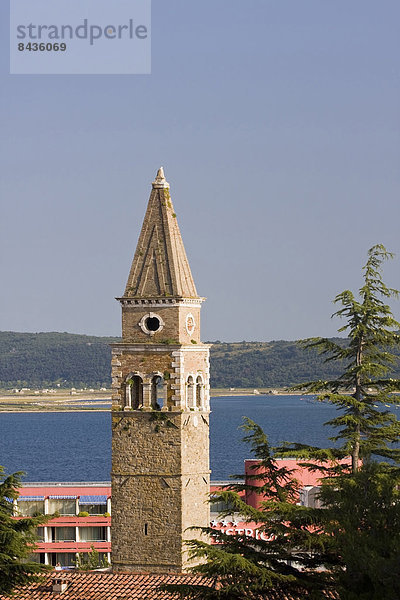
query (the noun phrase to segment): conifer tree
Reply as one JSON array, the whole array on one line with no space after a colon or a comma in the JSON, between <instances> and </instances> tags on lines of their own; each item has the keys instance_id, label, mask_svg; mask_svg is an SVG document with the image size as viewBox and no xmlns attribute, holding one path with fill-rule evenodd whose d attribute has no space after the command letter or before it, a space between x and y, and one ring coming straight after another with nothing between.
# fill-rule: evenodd
<instances>
[{"instance_id":1,"label":"conifer tree","mask_svg":"<svg viewBox=\"0 0 400 600\"><path fill-rule=\"evenodd\" d=\"M204 561L192 570L206 576L205 585L165 586L169 591L179 591L189 598L201 598L238 600L262 598L276 589L283 595L289 594L292 599L324 599L328 583L325 572L316 570L321 566L329 566L336 557L330 553L330 536L326 539L319 525L319 512L323 510L298 505L300 484L293 475L292 471L276 461L267 437L261 428L246 417L242 428L247 432L243 440L250 444L254 455L259 461L252 476L248 477L246 483L233 484L213 497L213 501L226 503L230 508L220 513L220 517L228 517L235 513L240 515L240 520L249 523L256 523L258 531L263 534L257 541L245 534L233 536L211 528L202 531L215 539L213 544L195 540L188 542L191 556ZM252 492L264 496L265 500L256 509L246 503L243 496Z\"/></svg>"},{"instance_id":2,"label":"conifer tree","mask_svg":"<svg viewBox=\"0 0 400 600\"><path fill-rule=\"evenodd\" d=\"M399 476L390 464L372 461L361 465L356 473L343 474L322 484L320 497L324 506L320 515L325 537L330 540L331 552L336 558L331 566L330 573L340 600L395 600L400 598L400 507Z\"/></svg>"},{"instance_id":3,"label":"conifer tree","mask_svg":"<svg viewBox=\"0 0 400 600\"><path fill-rule=\"evenodd\" d=\"M338 433L330 439L337 445L330 448L314 448L299 444L286 445L277 451L280 456L290 455L305 460L309 468L324 471L326 476L321 482L320 498L324 507L320 515L320 524L326 539L330 540L330 551L337 557L332 562L331 575L341 600L393 600L400 597L400 424L389 405L399 405L400 397L392 394L400 389L400 381L386 377L396 358L390 351L400 343L400 323L395 320L387 300L398 295L398 291L387 287L382 279L381 271L382 263L393 256L381 245L376 245L369 250L364 272L364 281L357 298L347 289L334 299L342 307L332 315L347 319L339 331L348 333L348 344L343 346L325 338L316 338L304 341L305 347L319 349L326 357L326 361L341 361L343 372L336 380L307 382L299 388L318 394L318 400L335 404L340 414L326 424L338 429ZM345 460L350 456L350 465Z\"/></svg>"},{"instance_id":4,"label":"conifer tree","mask_svg":"<svg viewBox=\"0 0 400 600\"><path fill-rule=\"evenodd\" d=\"M296 456L309 456L326 461L351 456L353 474L359 469L360 461L369 461L373 455L400 461L400 450L396 444L400 438L400 423L389 409L390 404L400 404L400 398L392 394L400 389L400 381L384 377L397 358L389 351L400 344L400 323L394 319L390 306L386 302L389 298L398 297L399 292L386 286L382 279L381 270L382 262L394 256L381 245L375 245L368 252L368 259L364 268L364 283L357 298L351 291L346 290L337 295L334 301L342 307L332 315L347 319L338 332L347 332L348 345L341 345L326 338L314 338L302 341L305 348L316 348L326 357L325 362L341 361L344 366L343 373L336 379L329 381L315 381L302 384L296 388L318 394L318 400L335 404L341 413L326 424L340 429L332 441L341 443L340 447L311 452L311 448L293 445L290 451L296 450Z\"/></svg>"},{"instance_id":5,"label":"conifer tree","mask_svg":"<svg viewBox=\"0 0 400 600\"><path fill-rule=\"evenodd\" d=\"M245 425L248 432L247 439L260 463L253 476L257 493L265 494L265 500L257 510L244 503L237 492L253 490L251 485L233 485L215 499L229 502L245 521L254 521L269 538L266 542L243 536L230 536L208 529L207 533L214 536L218 546L192 541L190 547L193 555L206 560L194 570L209 576L212 585L186 587L187 597L230 599L261 598L264 592L276 586L285 593L289 591L293 598L325 598L330 589L341 600L394 600L400 598L400 431L398 419L387 407L400 401L392 392L400 390L400 381L385 377L395 359L389 350L400 343L399 326L386 301L399 293L384 284L381 274L382 263L393 256L381 245L376 245L369 250L364 272L364 282L357 298L347 289L334 299L342 307L334 314L347 320L339 331L348 333L348 344L339 344L323 337L304 341L305 347L316 347L325 355L327 361L342 361L343 373L335 380L307 382L297 388L318 394L318 400L335 404L341 413L327 424L340 429L332 441L338 445L328 448L317 448L299 444L290 444L271 450L266 436L258 426L248 420ZM299 487L292 474L276 462L276 456L296 456L311 469L322 471L325 476L321 483L322 508L297 507L295 502Z\"/></svg>"},{"instance_id":6,"label":"conifer tree","mask_svg":"<svg viewBox=\"0 0 400 600\"><path fill-rule=\"evenodd\" d=\"M43 524L48 519L42 515L41 516L13 519L13 500L18 497L18 489L21 484L22 473L18 472L5 477L3 469L0 465L0 594L11 595L17 586L21 586L38 579L39 574L48 567L29 560L29 556L35 547L37 539L36 533L37 527Z\"/></svg>"}]
</instances>

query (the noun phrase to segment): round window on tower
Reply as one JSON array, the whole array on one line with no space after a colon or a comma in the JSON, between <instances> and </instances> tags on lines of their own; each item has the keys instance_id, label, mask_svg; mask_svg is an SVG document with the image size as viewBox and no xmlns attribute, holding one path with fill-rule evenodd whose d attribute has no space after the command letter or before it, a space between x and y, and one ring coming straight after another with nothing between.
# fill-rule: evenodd
<instances>
[{"instance_id":1,"label":"round window on tower","mask_svg":"<svg viewBox=\"0 0 400 600\"><path fill-rule=\"evenodd\" d=\"M158 330L160 327L160 320L156 317L148 317L145 322L145 324L148 330L154 332L158 331Z\"/></svg>"},{"instance_id":2,"label":"round window on tower","mask_svg":"<svg viewBox=\"0 0 400 600\"><path fill-rule=\"evenodd\" d=\"M161 331L163 329L164 323L160 316L154 313L149 313L144 315L140 321L139 326L145 334L152 336L156 333Z\"/></svg>"}]
</instances>

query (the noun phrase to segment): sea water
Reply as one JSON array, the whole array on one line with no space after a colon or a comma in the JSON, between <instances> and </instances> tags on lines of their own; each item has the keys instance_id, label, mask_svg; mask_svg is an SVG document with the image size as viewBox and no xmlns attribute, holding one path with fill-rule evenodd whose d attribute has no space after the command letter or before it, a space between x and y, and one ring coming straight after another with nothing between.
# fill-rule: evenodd
<instances>
[{"instance_id":1,"label":"sea water","mask_svg":"<svg viewBox=\"0 0 400 600\"><path fill-rule=\"evenodd\" d=\"M48 481L106 481L110 480L111 458L111 412L85 412L30 413L0 413L0 464L4 466L7 473L23 470L26 474L24 480L41 482ZM243 460L251 457L250 448L241 441L244 433L240 428L245 416L262 426L272 446L284 441L321 445L327 444L329 436L333 435L333 429L322 424L336 416L336 409L330 405L317 402L312 397L289 395L283 396L257 396L215 397L211 399L210 432L210 458L213 480L227 480L230 475L243 473Z\"/></svg>"}]
</instances>

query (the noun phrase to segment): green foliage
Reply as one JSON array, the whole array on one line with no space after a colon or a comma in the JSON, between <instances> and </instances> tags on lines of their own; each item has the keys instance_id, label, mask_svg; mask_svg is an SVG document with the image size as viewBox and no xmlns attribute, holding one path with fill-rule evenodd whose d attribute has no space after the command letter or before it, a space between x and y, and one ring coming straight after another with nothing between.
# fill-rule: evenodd
<instances>
[{"instance_id":1,"label":"green foliage","mask_svg":"<svg viewBox=\"0 0 400 600\"><path fill-rule=\"evenodd\" d=\"M267 541L242 535L233 536L208 528L201 531L214 537L218 545L211 545L203 541L193 540L188 543L191 556L204 561L192 570L206 577L203 585L163 586L170 591L178 591L188 598L208 598L212 600L258 598L271 591L282 597L289 595L294 599L335 597L340 600L394 600L400 597L400 471L385 463L367 462L357 472L348 471L324 479L320 494L323 508L312 508L297 505L299 484L287 468L279 465L262 429L250 420L245 418L246 441L250 443L255 457L259 460L249 484L233 484L212 498L230 505L220 516L225 517L235 512L246 522L255 522ZM257 509L244 503L243 493L256 492L266 498Z\"/></svg>"},{"instance_id":2,"label":"green foliage","mask_svg":"<svg viewBox=\"0 0 400 600\"><path fill-rule=\"evenodd\" d=\"M110 566L108 561L106 558L100 559L98 552L92 544L91 547L91 551L86 553L78 553L76 559L74 563L77 569L81 571L88 571L103 568L107 568Z\"/></svg>"},{"instance_id":3,"label":"green foliage","mask_svg":"<svg viewBox=\"0 0 400 600\"><path fill-rule=\"evenodd\" d=\"M329 584L326 574L315 569L330 564L329 541L325 549L325 538L319 527L319 515L322 510L298 506L299 484L290 471L275 460L267 438L262 429L248 418L242 426L246 432L245 441L250 444L253 452L260 462L252 477L253 482L246 484L233 484L213 497L213 502L221 501L233 507L222 512L221 517L229 515L234 511L245 522L257 522L257 529L265 535L257 540L244 534L233 536L211 528L203 529L203 533L213 536L217 544L213 546L203 541L193 540L188 543L190 554L203 562L194 568L194 572L203 574L207 577L204 586L165 587L170 590L185 591L188 597L200 597L216 599L238 599L253 598L276 589L283 595L290 594L292 598L325 598L324 592ZM265 500L259 508L254 508L245 503L242 495L254 491L265 495Z\"/></svg>"},{"instance_id":4,"label":"green foliage","mask_svg":"<svg viewBox=\"0 0 400 600\"><path fill-rule=\"evenodd\" d=\"M35 547L37 527L49 520L42 515L28 518L13 519L13 505L12 501L18 497L18 489L21 484L22 473L18 472L8 476L4 476L4 470L0 466L0 594L11 595L16 587L28 584L39 579L42 572L46 570L45 566L29 560L29 556Z\"/></svg>"},{"instance_id":5,"label":"green foliage","mask_svg":"<svg viewBox=\"0 0 400 600\"><path fill-rule=\"evenodd\" d=\"M170 428L176 428L176 426L170 418L165 412L157 411L152 411L150 414L150 421L156 423L154 430L157 433L161 431L163 426Z\"/></svg>"},{"instance_id":6,"label":"green foliage","mask_svg":"<svg viewBox=\"0 0 400 600\"><path fill-rule=\"evenodd\" d=\"M225 343L219 342L213 343L210 352L211 374L211 386L215 387L260 388L258 387L270 388L288 386L307 380L317 378L329 378L334 377L340 373L340 367L330 364L324 365L323 361L316 350L306 354L295 341L247 342ZM346 339L336 338L337 343L346 344Z\"/></svg>"},{"instance_id":7,"label":"green foliage","mask_svg":"<svg viewBox=\"0 0 400 600\"><path fill-rule=\"evenodd\" d=\"M381 271L382 262L393 256L381 245L376 245L369 250L367 263L364 267L364 283L357 298L348 289L337 295L334 301L342 306L334 315L346 319L346 324L338 330L347 332L349 343L344 347L331 340L323 338L315 338L302 342L306 348L317 348L325 357L326 362L339 361L343 366L343 372L335 379L313 381L302 384L299 388L319 394L318 399L336 405L340 411L339 415L327 424L339 429L338 434L331 440L342 444L335 452L337 457L351 456L353 473L359 468L360 460L369 461L373 455L400 461L400 449L392 446L400 439L400 424L395 415L386 409L390 403L400 403L400 397L392 395L394 391L400 390L400 379L384 378L397 358L389 349L400 347L400 323L394 319L390 308L384 300L398 295L398 291L387 287L382 280ZM309 453L310 457L321 458L320 454Z\"/></svg>"},{"instance_id":8,"label":"green foliage","mask_svg":"<svg viewBox=\"0 0 400 600\"><path fill-rule=\"evenodd\" d=\"M321 498L325 507L322 514L325 534L331 536L332 550L336 552L338 560L332 571L336 586L341 600L392 600L400 598L400 508L399 477L388 464L371 462L362 466L356 473L344 474L334 482L327 481L322 487Z\"/></svg>"},{"instance_id":9,"label":"green foliage","mask_svg":"<svg viewBox=\"0 0 400 600\"><path fill-rule=\"evenodd\" d=\"M267 538L266 542L242 536L228 536L220 532L214 533L218 547L194 540L189 545L192 555L205 561L193 570L208 576L214 584L210 589L205 582L204 597L197 587L187 592L189 597L219 598L251 598L277 585L279 593L290 593L293 598L324 598L331 589L340 600L395 600L400 598L400 430L397 418L385 408L400 401L393 393L400 389L400 381L385 377L396 359L390 349L400 344L399 325L384 300L397 295L397 291L389 288L381 280L381 263L392 256L382 245L370 249L364 271L364 283L357 298L347 289L334 299L342 306L334 315L347 319L340 331L347 331L348 344L321 338L306 340L304 346L321 352L328 363L339 362L340 372L335 378L308 382L299 388L319 394L319 400L332 403L338 407L340 415L328 423L340 430L332 440L341 444L335 447L321 449L299 444L287 444L282 448L270 450L264 431L247 419L245 424L246 438L259 462L248 485L233 485L212 499L229 503L245 522L254 521ZM319 496L323 508L295 506L299 486L290 472L275 461L276 456L294 456L308 461L305 466L324 473ZM241 491L262 493L265 499L257 510L248 506L239 495ZM375 457L390 458L390 462L375 462ZM342 460L350 455L351 463ZM227 516L231 509L223 512L221 516Z\"/></svg>"},{"instance_id":10,"label":"green foliage","mask_svg":"<svg viewBox=\"0 0 400 600\"><path fill-rule=\"evenodd\" d=\"M117 338L112 338L78 335L63 333L26 333L0 332L0 386L4 388L17 387L50 387L58 384L62 387L90 387L111 386L110 370L111 352L109 344L120 340Z\"/></svg>"},{"instance_id":11,"label":"green foliage","mask_svg":"<svg viewBox=\"0 0 400 600\"><path fill-rule=\"evenodd\" d=\"M111 354L109 344L121 339L60 333L42 333L36 334L26 333L0 332L0 387L6 388L19 387L51 387L58 384L62 387L107 387L111 386L110 369ZM295 341L273 341L271 342L249 342L229 343L215 342L211 348L211 386L216 387L230 387L247 388L263 387L270 388L286 386L313 379L329 380L339 376L343 368L341 361L324 363L323 359L316 348L306 353ZM335 338L330 341L341 346L346 346L346 338ZM392 377L400 377L400 367L393 365ZM167 339L163 343L177 344L177 340Z\"/></svg>"},{"instance_id":12,"label":"green foliage","mask_svg":"<svg viewBox=\"0 0 400 600\"><path fill-rule=\"evenodd\" d=\"M400 452L399 448L400 425L395 415L386 409L392 404L400 402L400 398L392 393L400 389L400 380L385 378L397 357L389 351L400 344L399 326L385 300L398 295L397 291L387 287L383 282L381 274L382 262L393 256L380 244L369 249L367 262L364 268L364 283L357 298L347 289L334 299L342 307L333 315L347 319L345 324L339 331L347 331L349 343L346 347L339 346L330 340L319 338L304 341L304 346L316 348L326 357L326 361L340 361L345 367L338 378L326 381L314 381L303 384L302 389L319 393L318 400L332 403L339 409L339 415L328 423L340 431L331 441L341 444L334 448L320 449L297 445L281 448L278 454L296 456L310 461L309 468L325 469L327 477L322 481L320 497L324 507L321 513L321 526L330 544L331 553L335 556L330 572L341 600L393 600L400 597ZM351 468L337 461L346 456L351 456ZM378 457L391 462L375 462Z\"/></svg>"}]
</instances>

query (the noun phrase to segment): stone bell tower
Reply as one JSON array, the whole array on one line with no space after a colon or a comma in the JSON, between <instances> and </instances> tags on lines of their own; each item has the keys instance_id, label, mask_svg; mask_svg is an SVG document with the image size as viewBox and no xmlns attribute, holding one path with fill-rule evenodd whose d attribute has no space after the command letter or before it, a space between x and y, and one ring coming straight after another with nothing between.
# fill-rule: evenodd
<instances>
[{"instance_id":1,"label":"stone bell tower","mask_svg":"<svg viewBox=\"0 0 400 600\"><path fill-rule=\"evenodd\" d=\"M180 573L190 566L184 541L201 535L187 529L194 526L209 527L209 508L208 499L210 478L209 463L209 346L200 342L200 307L204 299L197 294L174 211L167 182L161 167L155 179L124 295L118 299L122 307L122 343L112 344L112 372L113 390L112 423L112 561L114 571L150 572L155 573L169 572Z\"/></svg>"}]
</instances>

